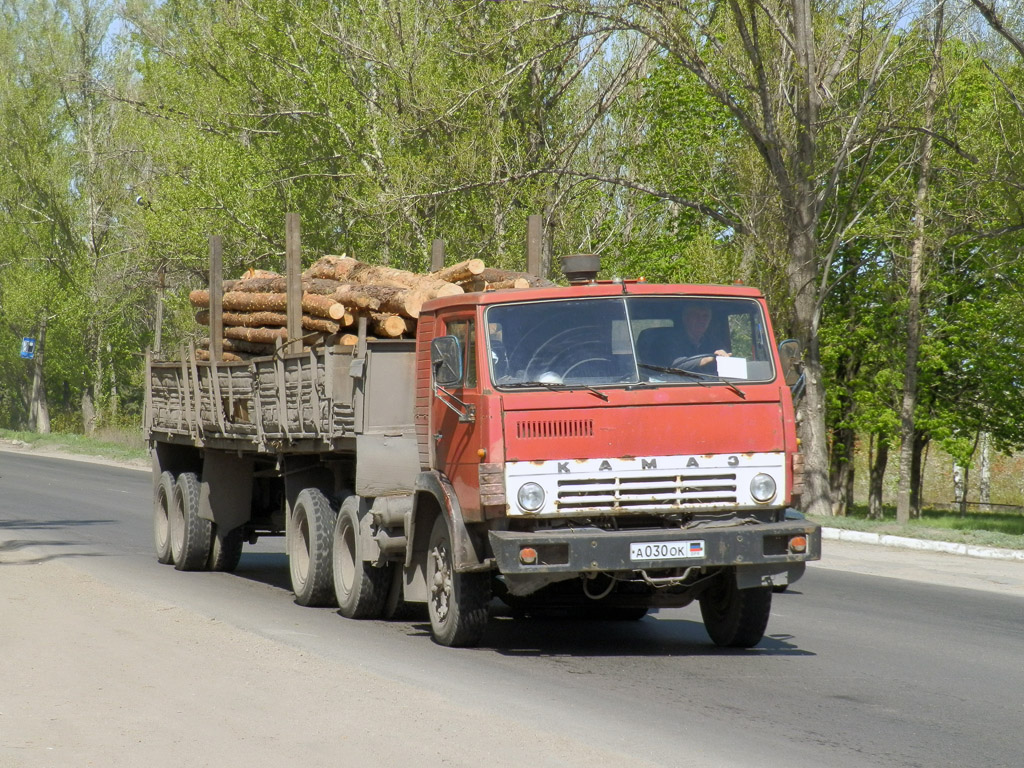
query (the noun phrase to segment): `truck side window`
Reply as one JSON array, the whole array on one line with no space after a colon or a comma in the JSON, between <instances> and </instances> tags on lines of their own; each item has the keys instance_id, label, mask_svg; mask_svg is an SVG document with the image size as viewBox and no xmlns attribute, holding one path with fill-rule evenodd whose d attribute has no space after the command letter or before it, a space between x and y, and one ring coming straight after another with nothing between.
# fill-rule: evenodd
<instances>
[{"instance_id":1,"label":"truck side window","mask_svg":"<svg viewBox=\"0 0 1024 768\"><path fill-rule=\"evenodd\" d=\"M474 319L459 319L446 322L446 334L457 337L465 350L464 373L462 384L463 388L474 388L477 384L476 349Z\"/></svg>"}]
</instances>

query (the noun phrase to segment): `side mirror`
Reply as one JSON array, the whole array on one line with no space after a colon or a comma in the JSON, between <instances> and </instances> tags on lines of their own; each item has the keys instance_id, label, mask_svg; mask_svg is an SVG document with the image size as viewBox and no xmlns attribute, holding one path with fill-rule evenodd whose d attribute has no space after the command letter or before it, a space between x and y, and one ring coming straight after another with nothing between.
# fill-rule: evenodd
<instances>
[{"instance_id":1,"label":"side mirror","mask_svg":"<svg viewBox=\"0 0 1024 768\"><path fill-rule=\"evenodd\" d=\"M802 369L802 349L799 341L792 339L786 339L779 344L779 352L786 384L790 386L792 398L795 404L799 402L804 393L806 381Z\"/></svg>"},{"instance_id":2,"label":"side mirror","mask_svg":"<svg viewBox=\"0 0 1024 768\"><path fill-rule=\"evenodd\" d=\"M802 350L799 341L792 339L783 340L779 345L779 353L781 361L783 374L786 384L791 387L796 384L800 376L800 359L802 354Z\"/></svg>"},{"instance_id":3,"label":"side mirror","mask_svg":"<svg viewBox=\"0 0 1024 768\"><path fill-rule=\"evenodd\" d=\"M443 336L433 340L431 344L431 364L435 384L443 386L450 386L460 383L463 377L463 358L461 346L458 338L454 336Z\"/></svg>"}]
</instances>

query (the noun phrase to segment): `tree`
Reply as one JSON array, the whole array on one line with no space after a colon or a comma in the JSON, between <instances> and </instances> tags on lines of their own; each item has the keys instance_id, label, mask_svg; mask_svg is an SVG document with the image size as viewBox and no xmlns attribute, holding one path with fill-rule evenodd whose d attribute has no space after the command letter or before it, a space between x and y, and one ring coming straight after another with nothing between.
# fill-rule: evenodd
<instances>
[{"instance_id":1,"label":"tree","mask_svg":"<svg viewBox=\"0 0 1024 768\"><path fill-rule=\"evenodd\" d=\"M804 503L811 514L830 514L824 385L819 334L823 305L829 289L829 265L858 218L861 203L858 188L866 136L866 116L884 89L893 87L902 51L899 33L907 9L903 3L862 2L848 15L840 3L817 4L813 17L809 0L793 0L778 7L754 4L695 5L683 2L587 3L578 9L602 21L606 28L635 33L655 41L661 50L690 72L729 113L761 159L781 216L787 260L785 270L791 310L789 326L806 347L807 392L801 425L808 477Z\"/></svg>"}]
</instances>

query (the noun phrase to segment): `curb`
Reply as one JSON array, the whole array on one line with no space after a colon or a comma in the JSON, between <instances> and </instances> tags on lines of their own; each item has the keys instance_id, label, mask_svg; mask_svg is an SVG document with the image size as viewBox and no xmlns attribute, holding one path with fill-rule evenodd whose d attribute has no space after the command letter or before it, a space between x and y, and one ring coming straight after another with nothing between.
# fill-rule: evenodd
<instances>
[{"instance_id":1,"label":"curb","mask_svg":"<svg viewBox=\"0 0 1024 768\"><path fill-rule=\"evenodd\" d=\"M1020 550L1003 549L958 543L917 539L905 537L834 528L822 527L822 539L843 541L853 543L870 544L921 551L928 551L980 558L1024 562L1024 551Z\"/></svg>"}]
</instances>

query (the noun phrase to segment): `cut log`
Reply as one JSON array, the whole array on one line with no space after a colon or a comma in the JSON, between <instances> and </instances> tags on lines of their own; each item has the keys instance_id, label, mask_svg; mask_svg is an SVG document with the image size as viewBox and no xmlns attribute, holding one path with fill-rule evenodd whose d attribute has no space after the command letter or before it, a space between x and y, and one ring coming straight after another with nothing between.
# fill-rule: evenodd
<instances>
[{"instance_id":1,"label":"cut log","mask_svg":"<svg viewBox=\"0 0 1024 768\"><path fill-rule=\"evenodd\" d=\"M225 326L254 328L261 327L287 326L287 315L283 313L262 312L222 312L222 318ZM338 331L340 327L338 323L327 319L306 315L302 315L302 326L304 330L334 333ZM196 321L202 325L210 325L209 310L205 309L196 313Z\"/></svg>"},{"instance_id":2,"label":"cut log","mask_svg":"<svg viewBox=\"0 0 1024 768\"><path fill-rule=\"evenodd\" d=\"M476 278L460 283L466 292L476 292L506 289L523 289L531 287L529 282L526 278L519 277L492 282L488 282L477 276Z\"/></svg>"},{"instance_id":3,"label":"cut log","mask_svg":"<svg viewBox=\"0 0 1024 768\"><path fill-rule=\"evenodd\" d=\"M287 341L287 331L283 328L257 328L235 327L227 327L223 330L225 338L253 343L269 344L273 345L276 340Z\"/></svg>"},{"instance_id":4,"label":"cut log","mask_svg":"<svg viewBox=\"0 0 1024 768\"><path fill-rule=\"evenodd\" d=\"M361 310L380 311L400 315L414 319L418 318L423 304L427 297L414 289L384 285L370 285L344 284L330 297L345 306Z\"/></svg>"},{"instance_id":5,"label":"cut log","mask_svg":"<svg viewBox=\"0 0 1024 768\"><path fill-rule=\"evenodd\" d=\"M448 282L459 283L481 274L485 268L485 263L480 259L470 259L448 267L446 267L430 274L430 277Z\"/></svg>"},{"instance_id":6,"label":"cut log","mask_svg":"<svg viewBox=\"0 0 1024 768\"><path fill-rule=\"evenodd\" d=\"M264 356L273 354L275 350L275 346L271 344L260 344L247 342L238 340L224 339L222 343L224 351L259 356ZM210 342L209 336L200 340L198 347L209 350Z\"/></svg>"},{"instance_id":7,"label":"cut log","mask_svg":"<svg viewBox=\"0 0 1024 768\"><path fill-rule=\"evenodd\" d=\"M232 352L222 351L221 362L239 362L248 358ZM200 361L209 361L212 359L211 354L208 349L195 349L196 359Z\"/></svg>"},{"instance_id":8,"label":"cut log","mask_svg":"<svg viewBox=\"0 0 1024 768\"><path fill-rule=\"evenodd\" d=\"M283 293L267 293L233 291L222 294L222 306L224 310L250 312L264 311L283 312L287 310L287 296ZM338 303L329 297L305 292L302 297L302 309L305 314L331 319L332 308ZM193 290L188 298L194 307L209 308L209 292L205 290Z\"/></svg>"},{"instance_id":9,"label":"cut log","mask_svg":"<svg viewBox=\"0 0 1024 768\"><path fill-rule=\"evenodd\" d=\"M287 293L287 280L283 276L274 278L249 278L237 280L227 280L223 282L222 288L225 292L236 291L251 293ZM340 281L309 278L302 278L302 287L304 292L322 295L329 295L339 288Z\"/></svg>"},{"instance_id":10,"label":"cut log","mask_svg":"<svg viewBox=\"0 0 1024 768\"><path fill-rule=\"evenodd\" d=\"M332 299L334 303L331 309L330 314L331 319L337 322L341 326L346 327L354 324L356 317L352 310L351 310L342 303Z\"/></svg>"},{"instance_id":11,"label":"cut log","mask_svg":"<svg viewBox=\"0 0 1024 768\"><path fill-rule=\"evenodd\" d=\"M375 335L385 338L399 338L414 331L415 326L409 319L393 314L372 313L369 315L370 325Z\"/></svg>"},{"instance_id":12,"label":"cut log","mask_svg":"<svg viewBox=\"0 0 1024 768\"><path fill-rule=\"evenodd\" d=\"M496 283L500 283L509 280L522 280L526 281L528 287L552 287L556 285L552 281L523 272L491 268L487 268L482 271L478 277L483 279L487 284Z\"/></svg>"}]
</instances>

